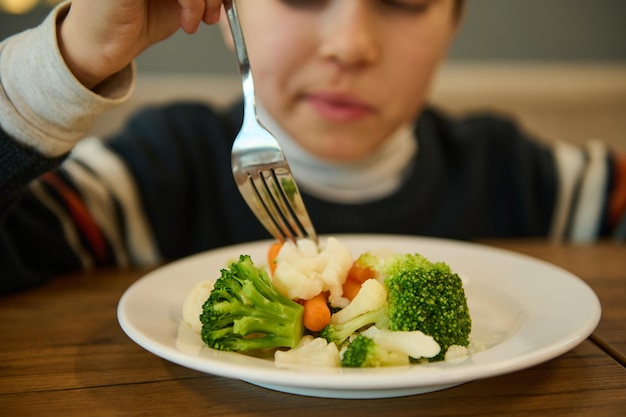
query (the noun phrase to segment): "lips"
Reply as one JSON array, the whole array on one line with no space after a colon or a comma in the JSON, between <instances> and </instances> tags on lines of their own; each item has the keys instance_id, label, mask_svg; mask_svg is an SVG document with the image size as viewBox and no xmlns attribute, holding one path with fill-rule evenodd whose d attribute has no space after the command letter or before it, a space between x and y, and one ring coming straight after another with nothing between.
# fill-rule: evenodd
<instances>
[{"instance_id":1,"label":"lips","mask_svg":"<svg viewBox=\"0 0 626 417\"><path fill-rule=\"evenodd\" d=\"M346 122L355 121L366 117L374 112L374 108L361 100L349 94L329 92L308 94L305 99L318 115L327 120L338 122Z\"/></svg>"}]
</instances>

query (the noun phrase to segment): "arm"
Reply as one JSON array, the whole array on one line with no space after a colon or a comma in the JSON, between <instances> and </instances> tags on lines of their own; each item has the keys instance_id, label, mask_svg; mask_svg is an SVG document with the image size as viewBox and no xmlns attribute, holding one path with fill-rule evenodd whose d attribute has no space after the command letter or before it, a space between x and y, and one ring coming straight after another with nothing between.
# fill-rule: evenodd
<instances>
[{"instance_id":1,"label":"arm","mask_svg":"<svg viewBox=\"0 0 626 417\"><path fill-rule=\"evenodd\" d=\"M89 129L97 115L124 101L130 93L133 78L132 61L140 53L153 44L173 34L180 27L192 32L202 20L213 22L222 0L167 0L145 1L138 0L108 1L75 0L58 6L40 27L17 35L0 45L0 125L8 136L48 157L57 157L68 152Z\"/></svg>"},{"instance_id":2,"label":"arm","mask_svg":"<svg viewBox=\"0 0 626 417\"><path fill-rule=\"evenodd\" d=\"M116 217L107 215L117 210L89 210L99 205L93 200L83 201L85 195L101 195L102 185L76 173L81 168L51 170L61 164L69 152L91 127L95 116L125 101L132 90L133 72L132 59L143 49L172 33L179 25L192 32L201 20L212 21L210 10L219 9L220 1L151 1L76 1L58 6L41 26L14 36L0 44L0 292L32 286L60 272L103 264L147 263L154 262L159 255L149 248L128 256L126 243L120 241L118 231L124 231ZM97 39L97 33L106 33L119 41L97 61L97 57L80 55L80 46L72 41L78 39L85 48L85 39ZM115 33L128 33L129 27L148 26L149 22L153 29L147 37L139 30L140 35L114 37ZM135 12L150 9L153 14L139 13L140 18L120 22L110 18L112 14L128 15L133 7ZM114 208L119 204L118 194L102 197ZM132 183L131 174L118 164L122 176ZM93 43L86 49L93 51L103 50L104 46ZM91 186L91 193L79 193L79 187ZM79 166L71 158L65 163L69 168ZM139 196L131 194L125 201L137 202ZM95 65L100 71L94 74L86 63ZM163 16L175 9L173 18ZM98 25L93 22L109 22L105 25ZM156 18L164 18L155 26Z\"/></svg>"},{"instance_id":3,"label":"arm","mask_svg":"<svg viewBox=\"0 0 626 417\"><path fill-rule=\"evenodd\" d=\"M553 148L555 163L558 173L559 185L557 195L557 202L552 223L551 236L554 240L561 241L565 240L577 243L587 243L602 237L613 237L618 240L624 240L626 223L626 160L625 156L611 150L601 141L590 141L581 148L558 141Z\"/></svg>"},{"instance_id":4,"label":"arm","mask_svg":"<svg viewBox=\"0 0 626 417\"><path fill-rule=\"evenodd\" d=\"M608 192L609 196L607 214L607 229L618 242L626 242L626 154L614 154L612 158L611 170L612 178L611 185Z\"/></svg>"}]
</instances>

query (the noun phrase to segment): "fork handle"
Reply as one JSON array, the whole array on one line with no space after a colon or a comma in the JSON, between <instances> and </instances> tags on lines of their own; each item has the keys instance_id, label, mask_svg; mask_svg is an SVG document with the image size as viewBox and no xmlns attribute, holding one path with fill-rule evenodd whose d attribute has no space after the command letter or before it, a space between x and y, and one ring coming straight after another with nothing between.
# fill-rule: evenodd
<instances>
[{"instance_id":1,"label":"fork handle","mask_svg":"<svg viewBox=\"0 0 626 417\"><path fill-rule=\"evenodd\" d=\"M233 38L238 65L242 80L243 95L246 107L252 107L252 113L256 116L254 84L250 68L249 60L246 45L238 14L235 0L225 0L224 5L231 33Z\"/></svg>"}]
</instances>

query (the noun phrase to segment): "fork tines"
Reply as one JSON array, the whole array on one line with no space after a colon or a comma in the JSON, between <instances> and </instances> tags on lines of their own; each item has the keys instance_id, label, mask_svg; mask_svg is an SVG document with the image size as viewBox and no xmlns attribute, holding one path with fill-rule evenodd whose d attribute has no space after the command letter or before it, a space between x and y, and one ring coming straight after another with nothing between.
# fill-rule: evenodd
<instances>
[{"instance_id":1,"label":"fork tines","mask_svg":"<svg viewBox=\"0 0 626 417\"><path fill-rule=\"evenodd\" d=\"M288 168L278 167L248 173L248 182L255 195L255 205L260 209L255 213L264 214L262 218L258 218L279 241L290 240L295 242L299 239L306 238L316 241L317 238L294 180Z\"/></svg>"}]
</instances>

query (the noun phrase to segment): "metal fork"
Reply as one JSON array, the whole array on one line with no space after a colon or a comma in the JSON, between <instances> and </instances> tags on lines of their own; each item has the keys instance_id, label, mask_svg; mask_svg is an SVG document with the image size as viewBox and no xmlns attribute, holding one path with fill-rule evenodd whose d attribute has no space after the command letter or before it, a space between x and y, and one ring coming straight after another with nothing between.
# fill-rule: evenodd
<instances>
[{"instance_id":1,"label":"metal fork","mask_svg":"<svg viewBox=\"0 0 626 417\"><path fill-rule=\"evenodd\" d=\"M290 240L294 242L303 238L311 239L317 242L317 236L294 179L283 151L276 139L259 121L256 108L254 85L246 47L234 0L227 0L224 4L235 46L239 69L242 77L244 108L243 124L232 146L232 169L235 181L245 201L262 224L273 237L280 241Z\"/></svg>"}]
</instances>

